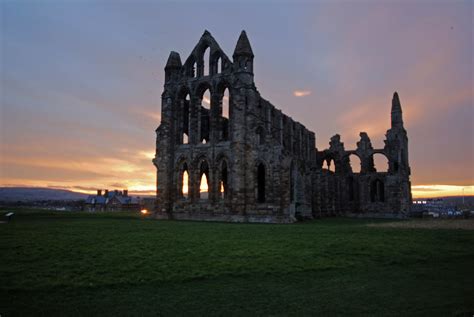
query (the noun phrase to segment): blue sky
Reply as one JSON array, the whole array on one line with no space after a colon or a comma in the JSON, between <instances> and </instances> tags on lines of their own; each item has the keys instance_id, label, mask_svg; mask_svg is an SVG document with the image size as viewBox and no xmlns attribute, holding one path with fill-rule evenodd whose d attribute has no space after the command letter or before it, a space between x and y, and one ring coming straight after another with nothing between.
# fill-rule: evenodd
<instances>
[{"instance_id":1,"label":"blue sky","mask_svg":"<svg viewBox=\"0 0 474 317\"><path fill-rule=\"evenodd\" d=\"M171 2L145 1L4 1L0 2L1 16L1 128L1 185L27 185L61 187L76 189L102 187L128 187L137 191L153 189L155 178L151 157L154 151L154 129L159 125L160 101L164 76L163 68L170 50L178 51L184 61L205 30L209 30L230 57L241 30L246 29L255 55L254 68L256 84L262 96L316 133L318 150L327 147L331 136L339 132L347 149L354 148L360 131L367 131L375 146L382 147L385 132L389 127L391 98L394 91L399 92L409 135L413 185L474 185L473 98L473 6L471 1L324 1L302 2L269 1ZM304 96L296 97L294 91L305 91Z\"/></svg>"}]
</instances>

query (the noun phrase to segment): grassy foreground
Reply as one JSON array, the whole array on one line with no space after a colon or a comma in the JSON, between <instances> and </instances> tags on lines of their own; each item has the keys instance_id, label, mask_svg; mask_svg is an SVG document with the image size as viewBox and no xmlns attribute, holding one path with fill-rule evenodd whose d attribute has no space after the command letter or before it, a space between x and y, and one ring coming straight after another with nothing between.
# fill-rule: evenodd
<instances>
[{"instance_id":1,"label":"grassy foreground","mask_svg":"<svg viewBox=\"0 0 474 317\"><path fill-rule=\"evenodd\" d=\"M107 214L38 212L18 212L12 224L0 224L0 315L162 315L275 315L282 316L321 315L450 316L474 313L474 230L407 229L366 226L371 220L328 219L289 225L237 224L161 221L143 219L130 213Z\"/></svg>"}]
</instances>

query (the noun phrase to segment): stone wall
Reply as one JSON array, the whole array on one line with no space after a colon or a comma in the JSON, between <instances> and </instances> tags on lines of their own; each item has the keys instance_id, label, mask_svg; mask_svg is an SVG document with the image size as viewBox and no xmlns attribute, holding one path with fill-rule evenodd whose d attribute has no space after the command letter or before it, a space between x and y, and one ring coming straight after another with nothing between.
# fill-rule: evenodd
<instances>
[{"instance_id":1,"label":"stone wall","mask_svg":"<svg viewBox=\"0 0 474 317\"><path fill-rule=\"evenodd\" d=\"M157 169L157 218L288 223L301 219L330 215L373 212L404 212L408 205L409 185L406 190L409 174L406 132L397 120L387 134L386 148L379 150L372 149L368 136L363 132L356 151L345 151L338 135L332 138L329 149L318 152L315 146L315 134L277 109L268 101L261 97L254 83L253 64L254 55L244 30L239 37L232 60L224 53L210 33L206 31L183 65L178 53L172 51L165 68L165 83L162 98L161 124L157 129L156 155L153 161ZM382 153L388 157L391 165L387 174L374 171L372 155ZM358 155L364 163L360 173L352 173L348 158L352 154ZM204 174L207 179L209 189L207 194L200 191L200 182ZM323 169L323 162L333 162L336 168L334 172ZM370 190L377 179L376 198ZM401 110L397 110L391 114L401 120Z\"/></svg>"}]
</instances>

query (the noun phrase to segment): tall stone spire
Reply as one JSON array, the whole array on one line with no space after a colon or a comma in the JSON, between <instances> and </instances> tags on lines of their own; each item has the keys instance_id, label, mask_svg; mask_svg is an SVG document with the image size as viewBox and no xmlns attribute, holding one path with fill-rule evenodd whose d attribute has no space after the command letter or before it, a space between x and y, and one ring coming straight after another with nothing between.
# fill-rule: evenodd
<instances>
[{"instance_id":1,"label":"tall stone spire","mask_svg":"<svg viewBox=\"0 0 474 317\"><path fill-rule=\"evenodd\" d=\"M234 68L236 72L244 76L240 80L249 84L253 83L253 61L254 55L247 36L245 30L243 30L240 35L235 48L233 55Z\"/></svg>"},{"instance_id":2,"label":"tall stone spire","mask_svg":"<svg viewBox=\"0 0 474 317\"><path fill-rule=\"evenodd\" d=\"M391 124L392 128L403 127L402 109L398 94L396 91L393 96L392 102L391 115Z\"/></svg>"},{"instance_id":3,"label":"tall stone spire","mask_svg":"<svg viewBox=\"0 0 474 317\"><path fill-rule=\"evenodd\" d=\"M246 34L245 30L243 30L240 35L233 54L234 60L236 56L248 56L253 58L254 56L249 40Z\"/></svg>"},{"instance_id":4,"label":"tall stone spire","mask_svg":"<svg viewBox=\"0 0 474 317\"><path fill-rule=\"evenodd\" d=\"M165 68L165 83L178 79L182 65L179 53L175 52L176 51L171 51L167 62Z\"/></svg>"},{"instance_id":5,"label":"tall stone spire","mask_svg":"<svg viewBox=\"0 0 474 317\"><path fill-rule=\"evenodd\" d=\"M179 53L175 52L176 51L171 51L165 67L165 70L170 69L182 68L182 64Z\"/></svg>"}]
</instances>

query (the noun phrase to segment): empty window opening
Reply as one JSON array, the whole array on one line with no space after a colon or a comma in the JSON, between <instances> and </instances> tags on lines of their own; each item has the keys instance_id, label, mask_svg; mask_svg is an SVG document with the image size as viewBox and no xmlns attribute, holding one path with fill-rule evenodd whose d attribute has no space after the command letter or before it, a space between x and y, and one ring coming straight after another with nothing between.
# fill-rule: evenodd
<instances>
[{"instance_id":1,"label":"empty window opening","mask_svg":"<svg viewBox=\"0 0 474 317\"><path fill-rule=\"evenodd\" d=\"M182 178L182 186L181 191L182 197L187 198L188 198L189 194L189 175L187 169L183 171Z\"/></svg>"},{"instance_id":2,"label":"empty window opening","mask_svg":"<svg viewBox=\"0 0 474 317\"><path fill-rule=\"evenodd\" d=\"M377 153L373 155L374 165L374 167L377 172L384 172L388 171L389 166L387 157L383 154L379 153Z\"/></svg>"},{"instance_id":3,"label":"empty window opening","mask_svg":"<svg viewBox=\"0 0 474 317\"><path fill-rule=\"evenodd\" d=\"M189 179L188 168L186 163L184 163L179 170L178 181L177 179L178 185L178 192L180 197L184 198L188 198L189 186Z\"/></svg>"},{"instance_id":4,"label":"empty window opening","mask_svg":"<svg viewBox=\"0 0 474 317\"><path fill-rule=\"evenodd\" d=\"M210 113L211 97L209 89L207 89L204 93L201 100L200 113L200 140L199 138L200 143L205 144L209 142L210 132Z\"/></svg>"},{"instance_id":5,"label":"empty window opening","mask_svg":"<svg viewBox=\"0 0 474 317\"><path fill-rule=\"evenodd\" d=\"M222 100L222 117L229 119L229 103L230 99L229 94L229 90L226 88L224 91L223 97Z\"/></svg>"},{"instance_id":6,"label":"empty window opening","mask_svg":"<svg viewBox=\"0 0 474 317\"><path fill-rule=\"evenodd\" d=\"M199 198L202 199L208 199L209 197L209 187L208 180L209 170L207 162L203 162L201 165L200 170L200 177L199 194Z\"/></svg>"},{"instance_id":7,"label":"empty window opening","mask_svg":"<svg viewBox=\"0 0 474 317\"><path fill-rule=\"evenodd\" d=\"M225 195L225 191L224 184L221 180L219 186L219 195L221 199L224 199Z\"/></svg>"},{"instance_id":8,"label":"empty window opening","mask_svg":"<svg viewBox=\"0 0 474 317\"><path fill-rule=\"evenodd\" d=\"M334 172L335 172L335 168L336 168L334 160L330 160L328 164L329 164L328 167L329 171Z\"/></svg>"},{"instance_id":9,"label":"empty window opening","mask_svg":"<svg viewBox=\"0 0 474 317\"><path fill-rule=\"evenodd\" d=\"M222 59L219 57L216 62L216 73L221 73L223 71L222 66Z\"/></svg>"},{"instance_id":10,"label":"empty window opening","mask_svg":"<svg viewBox=\"0 0 474 317\"><path fill-rule=\"evenodd\" d=\"M224 91L221 102L222 107L221 111L221 116L220 120L221 124L221 140L225 141L229 140L229 104L230 100L229 91L227 88Z\"/></svg>"},{"instance_id":11,"label":"empty window opening","mask_svg":"<svg viewBox=\"0 0 474 317\"><path fill-rule=\"evenodd\" d=\"M210 109L211 103L211 96L209 88L208 90L207 88L203 95L202 100L202 101L201 105L206 109Z\"/></svg>"},{"instance_id":12,"label":"empty window opening","mask_svg":"<svg viewBox=\"0 0 474 317\"><path fill-rule=\"evenodd\" d=\"M227 165L225 161L222 163L221 170L220 180L219 187L219 193L221 198L223 199L227 197L227 172Z\"/></svg>"},{"instance_id":13,"label":"empty window opening","mask_svg":"<svg viewBox=\"0 0 474 317\"><path fill-rule=\"evenodd\" d=\"M257 172L257 199L259 203L264 203L265 201L265 167L262 162L258 165Z\"/></svg>"},{"instance_id":14,"label":"empty window opening","mask_svg":"<svg viewBox=\"0 0 474 317\"><path fill-rule=\"evenodd\" d=\"M183 111L182 124L182 144L188 144L189 142L190 123L191 119L190 112L190 97L188 93L183 101L182 107Z\"/></svg>"},{"instance_id":15,"label":"empty window opening","mask_svg":"<svg viewBox=\"0 0 474 317\"><path fill-rule=\"evenodd\" d=\"M200 181L200 199L208 199L208 194L209 196L208 189L208 183L206 174L202 174Z\"/></svg>"},{"instance_id":16,"label":"empty window opening","mask_svg":"<svg viewBox=\"0 0 474 317\"><path fill-rule=\"evenodd\" d=\"M323 169L325 169L332 172L335 172L335 165L334 160L330 159L329 160L325 160L323 163Z\"/></svg>"},{"instance_id":17,"label":"empty window opening","mask_svg":"<svg viewBox=\"0 0 474 317\"><path fill-rule=\"evenodd\" d=\"M210 73L210 49L208 46L205 51L203 57L203 76L208 76Z\"/></svg>"},{"instance_id":18,"label":"empty window opening","mask_svg":"<svg viewBox=\"0 0 474 317\"><path fill-rule=\"evenodd\" d=\"M356 155L355 154L351 154L349 157L351 168L353 173L360 173L361 169L361 162L360 158Z\"/></svg>"}]
</instances>

